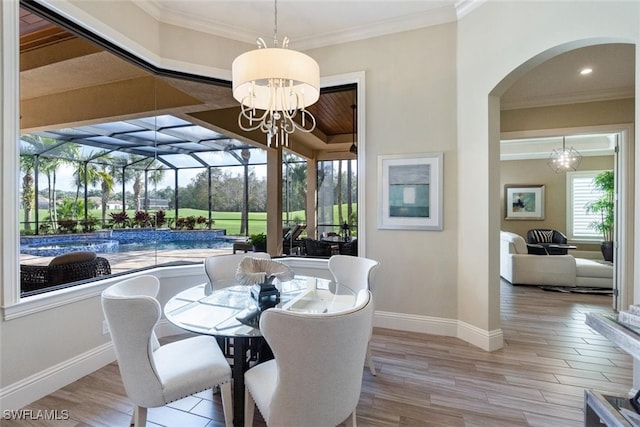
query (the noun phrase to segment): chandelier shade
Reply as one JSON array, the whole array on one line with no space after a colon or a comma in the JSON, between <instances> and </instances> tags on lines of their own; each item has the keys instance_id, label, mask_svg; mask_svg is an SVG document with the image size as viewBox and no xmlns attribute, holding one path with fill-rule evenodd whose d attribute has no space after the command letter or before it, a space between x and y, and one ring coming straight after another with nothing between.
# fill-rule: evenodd
<instances>
[{"instance_id":1,"label":"chandelier shade","mask_svg":"<svg viewBox=\"0 0 640 427\"><path fill-rule=\"evenodd\" d=\"M320 91L320 75L318 63L310 57L300 52L282 48L265 48L249 51L239 56L232 62L233 97L245 107L267 110L273 109L279 111L305 108L313 104L319 99ZM275 96L274 90L283 90L282 96Z\"/></svg>"}]
</instances>

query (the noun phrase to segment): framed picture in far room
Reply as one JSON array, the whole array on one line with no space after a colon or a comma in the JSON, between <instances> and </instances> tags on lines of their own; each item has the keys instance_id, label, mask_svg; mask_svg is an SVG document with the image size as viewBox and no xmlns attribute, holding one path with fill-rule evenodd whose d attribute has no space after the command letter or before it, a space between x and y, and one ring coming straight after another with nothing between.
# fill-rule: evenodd
<instances>
[{"instance_id":1,"label":"framed picture in far room","mask_svg":"<svg viewBox=\"0 0 640 427\"><path fill-rule=\"evenodd\" d=\"M535 185L507 184L505 187L505 219L510 220L544 220L544 203L545 195L544 191L545 185Z\"/></svg>"},{"instance_id":2,"label":"framed picture in far room","mask_svg":"<svg viewBox=\"0 0 640 427\"><path fill-rule=\"evenodd\" d=\"M379 196L378 229L432 230L439 231L443 230L443 152L405 155L382 155L378 157L378 188Z\"/></svg>"}]
</instances>

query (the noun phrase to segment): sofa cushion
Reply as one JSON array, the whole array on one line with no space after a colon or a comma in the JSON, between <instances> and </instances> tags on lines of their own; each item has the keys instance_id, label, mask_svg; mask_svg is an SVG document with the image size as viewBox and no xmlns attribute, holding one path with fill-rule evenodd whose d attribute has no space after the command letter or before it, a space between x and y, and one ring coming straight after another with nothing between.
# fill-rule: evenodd
<instances>
[{"instance_id":1,"label":"sofa cushion","mask_svg":"<svg viewBox=\"0 0 640 427\"><path fill-rule=\"evenodd\" d=\"M577 276L589 277L612 278L613 276L613 264L603 261L588 259L576 258L576 272Z\"/></svg>"},{"instance_id":2,"label":"sofa cushion","mask_svg":"<svg viewBox=\"0 0 640 427\"><path fill-rule=\"evenodd\" d=\"M500 237L502 241L508 243L509 247L509 253L526 254L528 253L527 245L523 237L515 233L501 231Z\"/></svg>"},{"instance_id":3,"label":"sofa cushion","mask_svg":"<svg viewBox=\"0 0 640 427\"><path fill-rule=\"evenodd\" d=\"M97 258L97 253L90 251L77 251L75 252L71 252L57 256L51 260L49 266L79 262L91 261Z\"/></svg>"}]
</instances>

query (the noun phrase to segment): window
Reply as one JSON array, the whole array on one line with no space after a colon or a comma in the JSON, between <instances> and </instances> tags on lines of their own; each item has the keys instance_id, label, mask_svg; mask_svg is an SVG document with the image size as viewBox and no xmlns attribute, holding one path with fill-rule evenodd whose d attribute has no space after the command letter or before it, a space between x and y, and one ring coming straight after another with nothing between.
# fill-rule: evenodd
<instances>
[{"instance_id":1,"label":"window","mask_svg":"<svg viewBox=\"0 0 640 427\"><path fill-rule=\"evenodd\" d=\"M329 161L318 161L318 167L317 218L318 234L333 232L338 233L347 232L352 236L358 236L358 224L357 207L358 194L357 165L356 160L331 160ZM346 222L349 228L345 231L342 227Z\"/></svg>"},{"instance_id":2,"label":"window","mask_svg":"<svg viewBox=\"0 0 640 427\"><path fill-rule=\"evenodd\" d=\"M602 192L594 187L593 182L594 177L602 171L585 171L583 172L567 172L567 221L568 239L572 240L593 241L598 241L602 240L601 233L593 229L589 226L592 222L599 219L598 214L588 212L586 206L591 202L601 198Z\"/></svg>"}]
</instances>

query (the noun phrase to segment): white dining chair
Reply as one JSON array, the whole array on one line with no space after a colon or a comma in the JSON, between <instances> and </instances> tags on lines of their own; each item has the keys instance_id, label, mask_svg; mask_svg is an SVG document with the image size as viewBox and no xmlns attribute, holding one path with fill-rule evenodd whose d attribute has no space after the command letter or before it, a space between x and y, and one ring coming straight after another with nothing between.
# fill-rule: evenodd
<instances>
[{"instance_id":1,"label":"white dining chair","mask_svg":"<svg viewBox=\"0 0 640 427\"><path fill-rule=\"evenodd\" d=\"M209 336L200 336L189 338L163 345L159 344L154 329L162 314L162 309L156 298L159 288L159 281L155 276L146 275L124 280L111 286L103 291L101 300L104 314L107 321L123 383L128 397L135 405L131 423L137 427L146 426L147 408L159 407L218 385L220 388L226 427L232 427L233 417L231 391L231 369L215 339Z\"/></svg>"},{"instance_id":2,"label":"white dining chair","mask_svg":"<svg viewBox=\"0 0 640 427\"><path fill-rule=\"evenodd\" d=\"M357 292L363 289L371 290L372 276L373 270L379 266L379 262L368 258L345 255L334 255L329 260L328 267L336 283L342 285L346 286ZM370 345L368 343L366 361L372 375L377 375L371 352Z\"/></svg>"},{"instance_id":3,"label":"white dining chair","mask_svg":"<svg viewBox=\"0 0 640 427\"><path fill-rule=\"evenodd\" d=\"M242 260L248 257L266 259L271 258L269 253L261 252L253 252L255 253L227 254L207 257L204 262L204 266L205 272L210 282L205 287L205 294L210 292L230 285L235 277L238 266Z\"/></svg>"},{"instance_id":4,"label":"white dining chair","mask_svg":"<svg viewBox=\"0 0 640 427\"><path fill-rule=\"evenodd\" d=\"M352 309L338 313L311 314L275 309L268 309L262 313L260 321L261 332L273 351L274 359L255 366L245 373L245 426L252 426L256 405L268 426L335 426L345 421L351 426L356 426L356 409L360 396L362 384L363 367L371 324L373 306L370 291L364 290L359 293L356 304Z\"/></svg>"},{"instance_id":5,"label":"white dining chair","mask_svg":"<svg viewBox=\"0 0 640 427\"><path fill-rule=\"evenodd\" d=\"M204 269L209 281L205 285L205 296L216 290L230 286L235 282L236 272L241 261L248 257L264 259L271 259L270 254L265 252L255 252L251 253L230 254L211 256L206 258L204 262ZM224 336L219 336L217 340L226 358L232 364L233 354L233 338ZM253 342L253 346L258 345L258 342ZM259 351L254 347L254 352Z\"/></svg>"}]
</instances>

